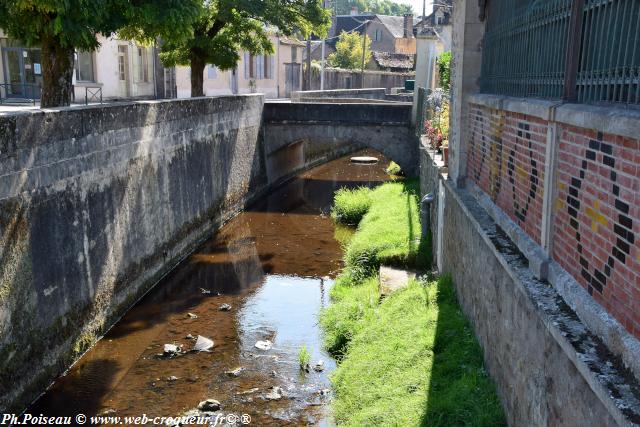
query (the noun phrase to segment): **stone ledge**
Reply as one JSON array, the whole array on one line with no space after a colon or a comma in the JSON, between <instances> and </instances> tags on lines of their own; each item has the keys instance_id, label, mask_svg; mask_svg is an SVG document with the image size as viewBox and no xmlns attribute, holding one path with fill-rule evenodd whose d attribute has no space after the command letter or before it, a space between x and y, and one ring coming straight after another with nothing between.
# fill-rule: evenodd
<instances>
[{"instance_id":1,"label":"stone ledge","mask_svg":"<svg viewBox=\"0 0 640 427\"><path fill-rule=\"evenodd\" d=\"M520 98L489 94L473 94L466 97L466 102L483 106L488 108L524 114L548 121L594 130L630 138L637 138L640 133L640 110L615 106L599 106L584 104L571 104L558 101L554 101L532 98Z\"/></svg>"},{"instance_id":2,"label":"stone ledge","mask_svg":"<svg viewBox=\"0 0 640 427\"><path fill-rule=\"evenodd\" d=\"M611 107L607 107L579 104L566 104L557 108L555 119L559 123L589 129L625 137L637 139L640 135L640 110Z\"/></svg>"},{"instance_id":3,"label":"stone ledge","mask_svg":"<svg viewBox=\"0 0 640 427\"><path fill-rule=\"evenodd\" d=\"M630 426L640 424L640 385L618 357L611 353L602 340L590 331L554 288L534 277L524 256L518 251L516 246L491 218L489 214L480 206L473 195L467 190L454 188L453 182L444 181L447 194L453 196L454 200L445 202L458 204L475 230L481 237L505 271L513 281L515 292L524 296L530 307L594 393L604 406L611 417L620 425Z\"/></svg>"},{"instance_id":4,"label":"stone ledge","mask_svg":"<svg viewBox=\"0 0 640 427\"><path fill-rule=\"evenodd\" d=\"M469 185L468 190L475 198L478 203L508 236L528 260L529 267L536 278L540 280L547 280L548 274L549 260L543 249L512 220L491 200L489 196L482 191L474 182L469 181Z\"/></svg>"},{"instance_id":5,"label":"stone ledge","mask_svg":"<svg viewBox=\"0 0 640 427\"><path fill-rule=\"evenodd\" d=\"M558 101L553 101L531 98L520 98L488 94L474 94L467 98L468 102L499 110L503 110L515 113L519 113L549 121L553 119L554 109L563 104Z\"/></svg>"},{"instance_id":6,"label":"stone ledge","mask_svg":"<svg viewBox=\"0 0 640 427\"><path fill-rule=\"evenodd\" d=\"M530 269L535 277L540 280L547 280L556 290L587 326L592 331L603 340L613 353L620 356L628 368L632 371L636 378L640 378L640 341L631 335L627 330L590 296L582 286L554 260L549 258L542 248L512 220L474 183L469 180L468 187L469 193L473 195L476 201L506 234L527 259Z\"/></svg>"}]
</instances>

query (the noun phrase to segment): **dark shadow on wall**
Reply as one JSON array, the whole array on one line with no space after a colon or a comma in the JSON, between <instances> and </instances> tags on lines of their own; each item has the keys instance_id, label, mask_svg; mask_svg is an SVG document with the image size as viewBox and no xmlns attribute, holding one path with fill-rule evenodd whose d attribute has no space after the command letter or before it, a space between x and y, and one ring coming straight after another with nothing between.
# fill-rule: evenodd
<instances>
[{"instance_id":1,"label":"dark shadow on wall","mask_svg":"<svg viewBox=\"0 0 640 427\"><path fill-rule=\"evenodd\" d=\"M71 416L71 426L76 424L74 417L78 414L85 414L89 416L98 414L102 409L102 399L108 392L112 386L112 382L120 368L118 364L112 360L106 359L97 359L84 364L81 370L72 371L65 377L58 393L47 393L25 412L36 416L44 414L48 417ZM70 393L75 397L69 400ZM91 379L99 379L99 381L91 381Z\"/></svg>"},{"instance_id":2,"label":"dark shadow on wall","mask_svg":"<svg viewBox=\"0 0 640 427\"><path fill-rule=\"evenodd\" d=\"M495 386L483 367L483 352L474 335L469 323L459 308L454 287L450 276L446 276L437 281L438 293L437 302L439 307L433 350L433 362L427 396L427 404L419 425L426 427L439 426L463 426L467 425L491 427L496 426L506 426L506 420Z\"/></svg>"}]
</instances>

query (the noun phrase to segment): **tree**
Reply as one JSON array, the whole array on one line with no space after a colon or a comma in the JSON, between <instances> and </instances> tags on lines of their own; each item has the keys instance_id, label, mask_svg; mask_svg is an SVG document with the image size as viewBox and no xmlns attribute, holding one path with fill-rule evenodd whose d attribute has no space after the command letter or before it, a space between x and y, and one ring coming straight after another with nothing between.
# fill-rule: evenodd
<instances>
[{"instance_id":1,"label":"tree","mask_svg":"<svg viewBox=\"0 0 640 427\"><path fill-rule=\"evenodd\" d=\"M312 32L321 36L325 34L330 24L330 11L323 9L321 0L210 0L202 5L190 38L165 39L161 59L166 66L181 65L189 65L191 69L191 96L203 96L203 74L206 64L211 64L222 70L227 70L235 67L239 59L239 51L245 51L252 54L273 53L273 47L269 39L269 32L277 30L286 35L297 33L305 37Z\"/></svg>"},{"instance_id":2,"label":"tree","mask_svg":"<svg viewBox=\"0 0 640 427\"><path fill-rule=\"evenodd\" d=\"M29 46L35 47L39 46L42 50L42 69L43 83L41 103L42 108L70 105L75 50L92 51L99 47L97 34L109 35L123 28L142 39L151 40L157 36L168 36L176 38L186 35L189 30L189 24L197 15L199 0L139 0L134 2L127 0L0 0L0 27L11 37L21 40Z\"/></svg>"},{"instance_id":3,"label":"tree","mask_svg":"<svg viewBox=\"0 0 640 427\"><path fill-rule=\"evenodd\" d=\"M443 88L444 90L449 91L450 87L450 69L451 65L452 55L450 51L441 54L437 60L438 74L439 86Z\"/></svg>"},{"instance_id":4,"label":"tree","mask_svg":"<svg viewBox=\"0 0 640 427\"><path fill-rule=\"evenodd\" d=\"M336 45L336 51L328 56L327 60L330 66L339 68L350 69L360 69L364 66L362 62L363 50L362 35L356 32L350 33L343 31L340 35ZM365 35L365 65L370 61L372 54L370 50L371 39Z\"/></svg>"},{"instance_id":5,"label":"tree","mask_svg":"<svg viewBox=\"0 0 640 427\"><path fill-rule=\"evenodd\" d=\"M411 14L413 13L411 5L397 3L391 0L335 0L334 9L338 15L345 15L351 12L352 7L357 7L359 12L368 12L376 14L401 16L405 14Z\"/></svg>"}]
</instances>

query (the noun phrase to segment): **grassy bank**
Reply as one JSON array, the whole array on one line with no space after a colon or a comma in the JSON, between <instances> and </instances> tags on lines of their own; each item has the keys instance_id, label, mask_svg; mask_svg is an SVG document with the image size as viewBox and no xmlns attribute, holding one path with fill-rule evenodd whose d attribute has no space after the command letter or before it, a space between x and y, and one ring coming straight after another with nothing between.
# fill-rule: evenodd
<instances>
[{"instance_id":1,"label":"grassy bank","mask_svg":"<svg viewBox=\"0 0 640 427\"><path fill-rule=\"evenodd\" d=\"M465 425L492 426L505 424L504 415L493 385L482 368L482 352L457 304L453 285L448 277L437 281L415 280L406 288L379 302L377 268L382 263L413 267L425 262L418 240L420 230L415 181L384 184L368 193L368 206L361 215L357 231L345 250L345 268L331 291L332 303L321 315L326 347L341 361L332 378L335 395L333 406L334 416L339 425L353 426L372 425ZM334 212L340 209L346 196L337 197Z\"/></svg>"}]
</instances>

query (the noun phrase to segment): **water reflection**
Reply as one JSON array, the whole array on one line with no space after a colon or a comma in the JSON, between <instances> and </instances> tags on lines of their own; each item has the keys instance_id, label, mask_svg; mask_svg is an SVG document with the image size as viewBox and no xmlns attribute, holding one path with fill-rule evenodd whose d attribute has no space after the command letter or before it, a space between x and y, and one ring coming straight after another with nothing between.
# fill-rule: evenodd
<instances>
[{"instance_id":1,"label":"water reflection","mask_svg":"<svg viewBox=\"0 0 640 427\"><path fill-rule=\"evenodd\" d=\"M327 375L334 367L332 360L322 350L317 318L319 310L328 303L328 291L341 264L341 243L334 238L335 228L328 215L334 191L342 186L375 185L386 178L384 161L370 166L350 165L348 158L334 161L305 173L260 201L226 225L160 283L119 321L99 343L62 377L27 411L34 414L57 415L94 414L106 411L119 415L175 416L195 407L199 401L212 397L222 402L222 412L250 413L254 425L323 424L326 399L318 393L328 387ZM212 353L190 353L174 358L157 357L166 343L176 343L188 349L194 345L189 335L210 337L215 343ZM298 364L298 351L303 344L312 352L312 361L324 360L326 370L301 376ZM282 387L285 397L274 401L263 399L271 386ZM254 348L255 341L270 339L274 347L266 352ZM238 367L244 368L237 378L224 372ZM231 311L220 311L221 304L230 304Z\"/></svg>"}]
</instances>

